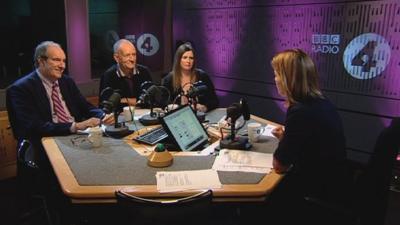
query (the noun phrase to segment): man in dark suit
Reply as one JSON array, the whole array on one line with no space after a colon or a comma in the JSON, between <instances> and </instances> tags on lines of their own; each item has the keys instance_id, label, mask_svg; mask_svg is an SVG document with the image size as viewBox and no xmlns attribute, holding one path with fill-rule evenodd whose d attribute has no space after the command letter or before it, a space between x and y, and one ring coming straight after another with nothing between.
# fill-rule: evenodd
<instances>
[{"instance_id":1,"label":"man in dark suit","mask_svg":"<svg viewBox=\"0 0 400 225\"><path fill-rule=\"evenodd\" d=\"M134 45L128 40L124 39L120 39L115 43L113 47L114 53L113 57L117 64L111 66L103 75L101 78L99 95L100 103L105 100L106 100L107 96L106 94L102 94L106 88L110 87L114 90L118 89L121 96L121 107L128 105L136 105L138 99L142 91L141 85L147 81L152 82L151 75L147 67L137 64L136 49Z\"/></svg>"},{"instance_id":2,"label":"man in dark suit","mask_svg":"<svg viewBox=\"0 0 400 225\"><path fill-rule=\"evenodd\" d=\"M46 41L39 44L36 48L34 56L34 61L36 70L18 80L7 89L7 108L9 111L10 119L14 134L18 139L19 142L27 138L32 144L35 150L35 159L40 166L46 166L48 162L41 143L41 138L47 136L52 136L67 135L75 133L79 130L100 125L101 121L106 124L110 124L114 122L113 116L107 115L101 110L96 108L86 101L80 92L75 83L69 76L63 74L66 64L66 57L64 52L60 45L51 41Z\"/></svg>"}]
</instances>

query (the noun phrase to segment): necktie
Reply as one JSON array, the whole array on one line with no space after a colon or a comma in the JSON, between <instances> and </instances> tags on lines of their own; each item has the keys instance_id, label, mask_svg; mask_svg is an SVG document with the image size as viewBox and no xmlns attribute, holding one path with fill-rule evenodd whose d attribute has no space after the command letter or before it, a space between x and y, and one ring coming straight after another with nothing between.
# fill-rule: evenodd
<instances>
[{"instance_id":1,"label":"necktie","mask_svg":"<svg viewBox=\"0 0 400 225\"><path fill-rule=\"evenodd\" d=\"M57 115L58 121L60 123L65 123L70 122L69 117L66 112L61 102L59 93L57 89L59 85L57 84L59 83L55 82L52 87L52 91L51 96L53 103L53 109L56 115Z\"/></svg>"}]
</instances>

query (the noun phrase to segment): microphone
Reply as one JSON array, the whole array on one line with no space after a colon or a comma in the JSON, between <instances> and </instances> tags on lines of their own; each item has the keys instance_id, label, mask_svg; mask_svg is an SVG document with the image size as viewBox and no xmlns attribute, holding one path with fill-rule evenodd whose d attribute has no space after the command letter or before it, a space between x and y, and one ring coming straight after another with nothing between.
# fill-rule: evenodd
<instances>
[{"instance_id":1,"label":"microphone","mask_svg":"<svg viewBox=\"0 0 400 225\"><path fill-rule=\"evenodd\" d=\"M189 103L194 105L194 110L197 117L200 121L201 122L203 122L205 119L205 113L203 112L197 111L196 106L197 108L197 101L196 97L199 96L203 95L207 90L208 88L205 84L204 82L200 81L194 83L192 83L194 84L190 87L185 96L189 99Z\"/></svg>"},{"instance_id":2,"label":"microphone","mask_svg":"<svg viewBox=\"0 0 400 225\"><path fill-rule=\"evenodd\" d=\"M193 84L188 91L186 95L189 98L193 98L197 96L199 96L205 93L207 90L208 89L206 85L201 81L200 81Z\"/></svg>"},{"instance_id":3,"label":"microphone","mask_svg":"<svg viewBox=\"0 0 400 225\"><path fill-rule=\"evenodd\" d=\"M141 102L145 104L150 106L150 114L143 115L139 120L142 124L146 126L159 124L160 122L158 118L158 113L153 112L153 107L156 106L165 107L168 103L170 96L168 89L162 86L151 85L148 89L144 91L143 95L140 96Z\"/></svg>"},{"instance_id":4,"label":"microphone","mask_svg":"<svg viewBox=\"0 0 400 225\"><path fill-rule=\"evenodd\" d=\"M151 81L146 81L142 83L140 89L141 87L142 92L143 93L139 96L136 104L141 105L147 104L146 103L146 101L148 97L146 96L150 95L148 93L148 89L150 89L150 87L154 86L154 83Z\"/></svg>"},{"instance_id":5,"label":"microphone","mask_svg":"<svg viewBox=\"0 0 400 225\"><path fill-rule=\"evenodd\" d=\"M230 106L227 108L226 121L229 117L231 121L231 135L227 137L220 141L220 147L221 149L225 148L230 149L239 149L246 150L252 147L252 145L248 142L248 138L246 137L236 137L235 134L235 128L236 120L242 116L242 114L245 121L246 121L250 119L250 113L249 108L247 102L244 98L241 98L239 102L240 103L234 103ZM243 127L245 123L243 123L243 124L239 129Z\"/></svg>"},{"instance_id":6,"label":"microphone","mask_svg":"<svg viewBox=\"0 0 400 225\"><path fill-rule=\"evenodd\" d=\"M118 89L114 90L110 87L106 87L101 93L101 97L105 97L104 95L112 92L112 94L108 96L107 100L105 100L101 103L103 111L108 114L112 112L114 113L114 122L115 120L114 126L107 126L105 130L105 133L110 136L116 138L121 138L128 135L132 133L127 126L126 127L124 123L119 123L118 120L119 115L121 111L120 108L121 94L120 94Z\"/></svg>"},{"instance_id":7,"label":"microphone","mask_svg":"<svg viewBox=\"0 0 400 225\"><path fill-rule=\"evenodd\" d=\"M119 109L120 102L121 100L121 96L117 91L113 91L115 92L107 99L109 100L104 100L102 103L102 110L106 113L108 114L114 111Z\"/></svg>"}]
</instances>

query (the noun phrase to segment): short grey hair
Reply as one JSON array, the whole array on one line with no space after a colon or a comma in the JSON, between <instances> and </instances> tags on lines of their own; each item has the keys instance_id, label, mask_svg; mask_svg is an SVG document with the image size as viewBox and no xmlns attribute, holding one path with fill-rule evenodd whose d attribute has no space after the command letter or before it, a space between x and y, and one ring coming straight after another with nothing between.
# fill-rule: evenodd
<instances>
[{"instance_id":1,"label":"short grey hair","mask_svg":"<svg viewBox=\"0 0 400 225\"><path fill-rule=\"evenodd\" d=\"M135 45L130 41L126 39L121 39L117 41L116 41L113 46L113 53L117 53L122 43L131 43L135 48Z\"/></svg>"},{"instance_id":2,"label":"short grey hair","mask_svg":"<svg viewBox=\"0 0 400 225\"><path fill-rule=\"evenodd\" d=\"M39 59L42 58L46 58L47 56L47 50L49 46L55 46L61 48L60 44L57 43L52 41L43 41L35 48L34 59L33 57L35 67L38 68L39 66Z\"/></svg>"}]
</instances>

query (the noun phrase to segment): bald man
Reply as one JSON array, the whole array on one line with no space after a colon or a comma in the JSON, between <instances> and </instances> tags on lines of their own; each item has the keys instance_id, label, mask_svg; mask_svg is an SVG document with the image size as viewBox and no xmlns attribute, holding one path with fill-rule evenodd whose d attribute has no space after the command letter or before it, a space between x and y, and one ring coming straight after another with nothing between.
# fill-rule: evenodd
<instances>
[{"instance_id":1,"label":"bald man","mask_svg":"<svg viewBox=\"0 0 400 225\"><path fill-rule=\"evenodd\" d=\"M140 95L142 91L140 87L144 82L148 81L152 81L150 73L147 67L137 64L137 60L136 49L134 45L128 40L124 39L119 39L114 45L113 49L114 53L113 57L116 62L117 63L112 66L105 72L101 78L99 96L100 94L100 103L105 100L107 100L107 95L102 95L103 90L109 87L115 90L119 89L121 96L121 107L128 105L136 105L137 99Z\"/></svg>"}]
</instances>

